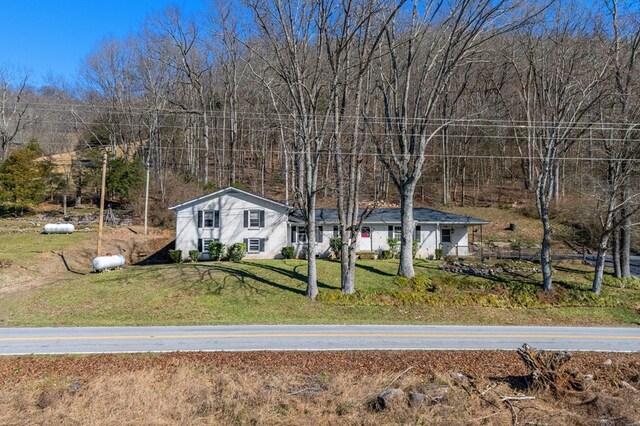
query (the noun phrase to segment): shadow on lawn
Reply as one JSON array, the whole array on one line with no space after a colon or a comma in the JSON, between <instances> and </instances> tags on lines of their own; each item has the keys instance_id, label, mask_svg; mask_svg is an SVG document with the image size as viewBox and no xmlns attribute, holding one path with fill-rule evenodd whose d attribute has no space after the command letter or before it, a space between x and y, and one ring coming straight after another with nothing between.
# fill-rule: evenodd
<instances>
[{"instance_id":1,"label":"shadow on lawn","mask_svg":"<svg viewBox=\"0 0 640 426\"><path fill-rule=\"evenodd\" d=\"M179 268L183 277L188 276L191 283L187 288L192 289L199 289L204 288L208 294L220 294L226 289L242 290L248 293L259 294L265 292L254 284L259 283L278 289L291 292L300 295L305 295L305 291L302 287L306 282L306 276L296 270L303 265L297 265L293 270L285 268L257 263L250 263L216 262L207 264L201 263L183 265ZM257 273L243 268L248 266L267 270L299 282L295 287L286 285ZM326 289L333 288L319 281L318 287ZM192 279L194 270L197 274L197 280Z\"/></svg>"},{"instance_id":2,"label":"shadow on lawn","mask_svg":"<svg viewBox=\"0 0 640 426\"><path fill-rule=\"evenodd\" d=\"M306 267L306 263L300 264L295 266L292 270L286 268L270 265L259 263L251 263L251 266L261 268L273 272L277 273L294 280L300 281L300 285L306 284L307 280L307 276L297 271L301 267ZM318 280L318 287L325 289L332 289L336 288L322 282ZM281 286L287 288L285 289L294 290L289 287L283 286L279 284L272 283L276 286ZM301 294L306 294L303 290ZM297 292L299 290L295 290Z\"/></svg>"},{"instance_id":3,"label":"shadow on lawn","mask_svg":"<svg viewBox=\"0 0 640 426\"><path fill-rule=\"evenodd\" d=\"M371 265L365 265L361 263L357 262L356 263L356 268L365 270L370 272L376 274L389 277L393 277L397 275L395 274L389 273L382 270Z\"/></svg>"},{"instance_id":4,"label":"shadow on lawn","mask_svg":"<svg viewBox=\"0 0 640 426\"><path fill-rule=\"evenodd\" d=\"M305 294L304 290L287 286L241 268L242 263L201 264L194 264L190 269L194 270L198 273L199 279L192 285L201 284L205 284L208 293L215 294L221 294L223 290L227 288L231 285L239 285L240 289L253 293L259 294L264 292L251 281L261 283L279 289L302 295ZM223 277L216 277L216 274L223 274ZM252 264L252 266L257 266L261 267L264 265Z\"/></svg>"}]
</instances>

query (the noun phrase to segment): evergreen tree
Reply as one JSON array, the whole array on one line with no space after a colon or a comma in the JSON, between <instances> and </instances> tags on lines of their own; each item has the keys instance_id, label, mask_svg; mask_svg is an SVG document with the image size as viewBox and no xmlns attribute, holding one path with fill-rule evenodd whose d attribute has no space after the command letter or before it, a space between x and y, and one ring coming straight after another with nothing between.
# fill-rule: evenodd
<instances>
[{"instance_id":1,"label":"evergreen tree","mask_svg":"<svg viewBox=\"0 0 640 426\"><path fill-rule=\"evenodd\" d=\"M9 155L5 161L0 164L0 202L2 205L2 210L7 210L22 213L29 210L33 205L43 201L45 192L45 183L47 164L36 160L42 153L41 149L36 141L31 141L28 145L23 148L14 151Z\"/></svg>"}]
</instances>

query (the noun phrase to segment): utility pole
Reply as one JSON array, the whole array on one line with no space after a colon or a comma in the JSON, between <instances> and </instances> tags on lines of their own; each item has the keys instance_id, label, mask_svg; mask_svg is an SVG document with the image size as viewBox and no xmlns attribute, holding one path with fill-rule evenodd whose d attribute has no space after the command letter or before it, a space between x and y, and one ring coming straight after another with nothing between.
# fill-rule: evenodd
<instances>
[{"instance_id":1,"label":"utility pole","mask_svg":"<svg viewBox=\"0 0 640 426\"><path fill-rule=\"evenodd\" d=\"M149 161L147 161L145 165L146 171L146 179L145 194L144 217L144 234L146 237L148 230L148 207L149 189L150 171L151 165Z\"/></svg>"},{"instance_id":2,"label":"utility pole","mask_svg":"<svg viewBox=\"0 0 640 426\"><path fill-rule=\"evenodd\" d=\"M97 247L97 251L96 256L100 256L102 249L103 220L104 216L104 207L106 187L107 158L107 154L106 151L103 155L102 181L101 185L100 208L99 221L98 234Z\"/></svg>"}]
</instances>

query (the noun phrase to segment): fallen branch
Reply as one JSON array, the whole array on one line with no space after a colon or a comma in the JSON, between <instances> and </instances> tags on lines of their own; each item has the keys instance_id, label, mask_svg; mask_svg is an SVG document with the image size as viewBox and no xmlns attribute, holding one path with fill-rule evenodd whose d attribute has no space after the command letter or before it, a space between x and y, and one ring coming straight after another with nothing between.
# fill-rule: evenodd
<instances>
[{"instance_id":1,"label":"fallen branch","mask_svg":"<svg viewBox=\"0 0 640 426\"><path fill-rule=\"evenodd\" d=\"M399 379L405 374L413 368L413 366L411 366L409 367L395 377L383 390L386 390L390 388L392 384L396 382Z\"/></svg>"},{"instance_id":2,"label":"fallen branch","mask_svg":"<svg viewBox=\"0 0 640 426\"><path fill-rule=\"evenodd\" d=\"M533 400L537 399L533 396L501 396L501 402L510 401L519 401Z\"/></svg>"}]
</instances>

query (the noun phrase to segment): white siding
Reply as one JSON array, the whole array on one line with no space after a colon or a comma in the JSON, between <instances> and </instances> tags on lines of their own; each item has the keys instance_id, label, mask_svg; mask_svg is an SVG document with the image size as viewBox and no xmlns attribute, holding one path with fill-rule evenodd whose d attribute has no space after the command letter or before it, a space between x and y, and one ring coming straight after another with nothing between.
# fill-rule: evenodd
<instances>
[{"instance_id":1,"label":"white siding","mask_svg":"<svg viewBox=\"0 0 640 426\"><path fill-rule=\"evenodd\" d=\"M282 247L287 246L287 212L285 207L240 193L234 192L222 194L218 197L195 204L185 206L177 210L176 229L176 249L182 250L182 254L184 258L188 257L188 251L198 249L198 239L216 239L228 246L235 243L242 243L245 239L254 238L264 239L264 252L253 254L249 252L245 258L272 258L280 256ZM220 228L198 228L198 220L197 215L199 210L220 210ZM243 215L245 210L265 210L265 216L264 227L255 229L245 228Z\"/></svg>"},{"instance_id":2,"label":"white siding","mask_svg":"<svg viewBox=\"0 0 640 426\"><path fill-rule=\"evenodd\" d=\"M291 229L293 225L288 225L288 207L241 191L229 188L175 207L176 215L176 249L182 250L182 255L186 260L189 250L199 250L199 240L217 240L228 246L235 243L241 243L253 238L264 240L264 251L257 253L248 253L246 257L250 259L281 257L281 249L286 246L294 246L296 256L302 256L306 250L306 243L291 240ZM463 225L428 224L417 222L421 229L417 258L434 257L436 248L442 248L443 255L456 255L463 256L468 254L468 240L467 227ZM358 241L358 250L379 252L388 249L389 223L364 223L370 230L370 241ZM318 243L316 250L317 255L324 257L330 254L329 242L333 235L334 223L322 223L322 243ZM264 210L264 226L255 228L244 227L244 212L251 210ZM219 227L198 227L198 211L219 211ZM441 243L442 228L452 229L451 243ZM208 256L205 248L201 258L205 260Z\"/></svg>"},{"instance_id":3,"label":"white siding","mask_svg":"<svg viewBox=\"0 0 640 426\"><path fill-rule=\"evenodd\" d=\"M427 258L435 255L435 249L441 247L443 250L443 255L456 255L456 245L457 247L457 255L464 256L468 254L468 240L467 227L459 225L443 225L441 226L455 230L451 236L451 243L440 246L441 236L439 225L434 224L416 223L421 227L419 247L416 257L421 258ZM364 225L369 227L371 231L371 247L365 248L359 241L358 246L358 250L378 252L389 249L387 241L389 237L389 224L383 223L367 223ZM326 256L330 255L329 241L333 236L333 228L335 224L326 224L323 225L323 243L318 244L316 252L321 256ZM293 245L296 249L296 255L301 256L307 245L298 242L293 244L289 241L289 245Z\"/></svg>"}]
</instances>

